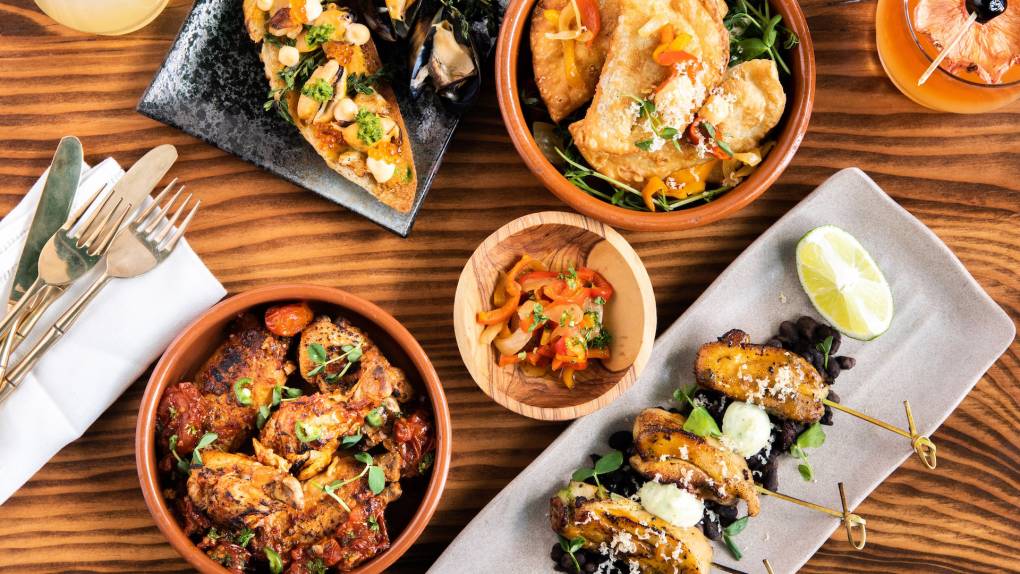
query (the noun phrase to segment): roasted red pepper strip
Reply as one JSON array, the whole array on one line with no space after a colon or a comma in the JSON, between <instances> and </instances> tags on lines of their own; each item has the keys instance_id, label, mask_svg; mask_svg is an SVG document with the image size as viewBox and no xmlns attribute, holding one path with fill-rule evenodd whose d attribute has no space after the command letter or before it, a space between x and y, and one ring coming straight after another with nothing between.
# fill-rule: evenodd
<instances>
[{"instance_id":1,"label":"roasted red pepper strip","mask_svg":"<svg viewBox=\"0 0 1020 574\"><path fill-rule=\"evenodd\" d=\"M514 355L500 355L498 363L500 367L515 364L519 362L519 357Z\"/></svg>"},{"instance_id":2,"label":"roasted red pepper strip","mask_svg":"<svg viewBox=\"0 0 1020 574\"><path fill-rule=\"evenodd\" d=\"M479 312L476 318L478 323L486 325L496 324L508 321L518 308L521 291L520 284L508 277L506 285L507 293L507 299L505 304L496 310Z\"/></svg>"},{"instance_id":3,"label":"roasted red pepper strip","mask_svg":"<svg viewBox=\"0 0 1020 574\"><path fill-rule=\"evenodd\" d=\"M607 301L611 298L614 292L611 284L603 277L598 273L591 269L587 268L582 268L577 271L578 278L591 285L588 288L588 296L593 298L601 297Z\"/></svg>"},{"instance_id":4,"label":"roasted red pepper strip","mask_svg":"<svg viewBox=\"0 0 1020 574\"><path fill-rule=\"evenodd\" d=\"M698 118L689 126L688 133L688 137L694 145L700 144L707 139L706 134L702 134L703 126L703 120ZM723 149L712 141L712 147L711 152L713 156L719 159L729 159L731 158L730 154L726 153Z\"/></svg>"},{"instance_id":5,"label":"roasted red pepper strip","mask_svg":"<svg viewBox=\"0 0 1020 574\"><path fill-rule=\"evenodd\" d=\"M601 28L601 18L598 3L594 0L576 0L581 19L581 24L591 33L591 37L586 43L591 45Z\"/></svg>"}]
</instances>

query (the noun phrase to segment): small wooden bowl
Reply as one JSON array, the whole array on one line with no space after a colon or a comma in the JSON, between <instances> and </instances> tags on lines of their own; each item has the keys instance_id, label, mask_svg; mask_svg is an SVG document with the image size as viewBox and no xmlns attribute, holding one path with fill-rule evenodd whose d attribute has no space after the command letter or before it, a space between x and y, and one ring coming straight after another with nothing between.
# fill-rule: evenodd
<instances>
[{"instance_id":1,"label":"small wooden bowl","mask_svg":"<svg viewBox=\"0 0 1020 574\"><path fill-rule=\"evenodd\" d=\"M518 82L518 70L521 65L531 75L531 61L520 61L521 43L528 41L526 31L536 0L510 0L499 35L496 58L496 81L499 106L513 144L529 168L550 191L577 211L620 228L644 231L663 231L687 229L707 224L728 216L748 205L765 192L780 176L792 159L807 130L814 101L816 69L811 34L798 0L768 0L783 17L783 24L799 36L800 43L790 51L788 61L792 74L784 117L776 130L776 145L752 174L737 186L705 205L666 213L641 212L618 207L590 195L572 184L541 152L523 113Z\"/></svg>"},{"instance_id":2,"label":"small wooden bowl","mask_svg":"<svg viewBox=\"0 0 1020 574\"><path fill-rule=\"evenodd\" d=\"M539 420L569 420L588 414L611 403L635 382L650 357L656 326L656 307L650 279L637 254L622 236L610 227L587 217L565 212L543 212L524 216L505 225L492 234L475 250L460 276L454 303L454 327L461 356L474 380L487 395L514 412ZM566 269L570 265L589 267L603 275L614 288L613 296L606 306L604 321L613 336L610 346L612 358L604 363L595 360L588 369L577 373L575 389L568 389L551 375L540 377L526 376L517 366L499 367L497 352L491 344L483 345L479 339L484 327L476 322L476 312L493 308L492 297L500 272L506 272L525 253L543 261L550 270Z\"/></svg>"},{"instance_id":3,"label":"small wooden bowl","mask_svg":"<svg viewBox=\"0 0 1020 574\"><path fill-rule=\"evenodd\" d=\"M241 293L212 307L184 330L170 345L154 369L142 399L136 428L135 451L138 473L145 502L156 524L177 552L203 574L229 574L228 570L211 559L185 535L164 498L156 465L155 428L157 407L166 388L192 375L223 340L225 327L239 312L276 303L301 300L308 301L315 310L342 314L367 333L395 365L404 369L413 385L429 398L436 428L437 446L433 469L427 484L405 485L405 494L387 509L387 520L393 540L390 548L353 570L351 574L380 574L406 552L422 533L437 507L446 482L452 446L451 424L447 402L438 376L424 351L410 333L390 315L369 301L340 290L323 286L290 284L262 287Z\"/></svg>"}]
</instances>

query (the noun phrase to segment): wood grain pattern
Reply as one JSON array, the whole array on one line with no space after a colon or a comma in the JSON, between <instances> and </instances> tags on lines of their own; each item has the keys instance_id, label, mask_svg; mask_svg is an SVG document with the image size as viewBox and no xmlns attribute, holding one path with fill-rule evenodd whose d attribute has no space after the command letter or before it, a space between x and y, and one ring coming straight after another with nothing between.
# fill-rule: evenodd
<instances>
[{"instance_id":1,"label":"wood grain pattern","mask_svg":"<svg viewBox=\"0 0 1020 574\"><path fill-rule=\"evenodd\" d=\"M427 532L394 571L422 573L466 522L564 429L564 424L534 421L502 409L478 389L461 362L453 336L451 306L459 273L476 245L501 224L533 211L565 209L523 166L504 130L489 82L486 94L462 123L410 239L403 240L337 206L179 132L135 114L133 107L162 59L191 2L176 0L149 28L122 38L87 37L52 24L29 0L8 0L0 5L0 211L7 214L47 165L59 136L78 134L92 163L111 155L126 165L160 142L176 144L182 156L174 171L204 202L188 238L230 292L281 281L306 281L338 286L369 298L399 318L423 344L443 380L453 414L455 449L446 495ZM939 235L1015 321L1020 315L1020 103L979 117L936 114L909 102L884 77L874 46L874 4L833 4L828 0L803 0L818 56L818 94L809 132L791 166L770 191L736 216L702 228L676 233L624 233L650 270L657 298L660 330L668 326L753 239L836 169L858 165ZM1014 343L932 439L939 445L939 470L931 473L912 457L856 510L869 519L869 545L865 553L852 553L839 532L819 551L804 572L912 572L955 573L1020 571L1020 516L1020 344ZM143 503L134 466L132 435L144 378L119 399L82 438L67 447L0 509L0 569L4 572L192 572L158 533ZM46 432L43 422L26 432Z\"/></svg>"},{"instance_id":2,"label":"wood grain pattern","mask_svg":"<svg viewBox=\"0 0 1020 574\"><path fill-rule=\"evenodd\" d=\"M650 357L656 324L654 292L649 277L635 251L617 231L595 220L570 212L540 212L522 217L501 227L481 243L466 264L458 282L453 309L455 334L460 353L470 374L486 394L514 412L540 420L571 420L590 413L614 401L634 383ZM572 266L590 268L601 274L613 287L613 296L605 308L604 323L613 334L610 349L612 356L605 361L595 361L585 370L575 374L576 387L568 390L555 376L527 376L519 367L498 367L499 354L491 344L481 344L480 339L484 326L477 324L476 313L493 308L492 298L502 273L508 272L525 254L541 261L548 270L560 271ZM548 311L555 321L556 311Z\"/></svg>"}]
</instances>

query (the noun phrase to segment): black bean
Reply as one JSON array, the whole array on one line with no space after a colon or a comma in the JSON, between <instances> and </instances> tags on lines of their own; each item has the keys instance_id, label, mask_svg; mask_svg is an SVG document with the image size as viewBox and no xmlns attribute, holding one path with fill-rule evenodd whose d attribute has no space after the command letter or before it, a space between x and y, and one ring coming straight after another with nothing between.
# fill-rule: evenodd
<instances>
[{"instance_id":1,"label":"black bean","mask_svg":"<svg viewBox=\"0 0 1020 574\"><path fill-rule=\"evenodd\" d=\"M738 510L736 506L720 506L717 511L720 521L721 526L725 528L737 519Z\"/></svg>"},{"instance_id":2,"label":"black bean","mask_svg":"<svg viewBox=\"0 0 1020 574\"><path fill-rule=\"evenodd\" d=\"M792 350L796 353L802 356L807 357L808 352L815 348L808 339L798 339L793 345Z\"/></svg>"},{"instance_id":3,"label":"black bean","mask_svg":"<svg viewBox=\"0 0 1020 574\"><path fill-rule=\"evenodd\" d=\"M827 426L833 425L833 415L831 407L825 404L822 417L819 420L819 424Z\"/></svg>"},{"instance_id":4,"label":"black bean","mask_svg":"<svg viewBox=\"0 0 1020 574\"><path fill-rule=\"evenodd\" d=\"M578 552L574 554L578 564L582 566L587 563L587 552Z\"/></svg>"},{"instance_id":5,"label":"black bean","mask_svg":"<svg viewBox=\"0 0 1020 574\"><path fill-rule=\"evenodd\" d=\"M817 323L814 319L808 316L802 316L796 322L800 336L805 339L811 339L813 331Z\"/></svg>"},{"instance_id":6,"label":"black bean","mask_svg":"<svg viewBox=\"0 0 1020 574\"><path fill-rule=\"evenodd\" d=\"M825 339L832 335L832 329L828 326L824 324L818 324L812 332L812 341L817 344L822 343L826 340Z\"/></svg>"},{"instance_id":7,"label":"black bean","mask_svg":"<svg viewBox=\"0 0 1020 574\"><path fill-rule=\"evenodd\" d=\"M554 544L551 551L550 556L553 561L558 562L562 557L565 553L563 549L559 544Z\"/></svg>"},{"instance_id":8,"label":"black bean","mask_svg":"<svg viewBox=\"0 0 1020 574\"><path fill-rule=\"evenodd\" d=\"M854 358L847 356L841 356L835 358L842 370L848 370L853 369L856 364L856 360Z\"/></svg>"},{"instance_id":9,"label":"black bean","mask_svg":"<svg viewBox=\"0 0 1020 574\"><path fill-rule=\"evenodd\" d=\"M816 349L808 349L804 355L807 360L811 363L814 368L820 372L823 372L823 359L821 353Z\"/></svg>"},{"instance_id":10,"label":"black bean","mask_svg":"<svg viewBox=\"0 0 1020 574\"><path fill-rule=\"evenodd\" d=\"M584 572L589 573L593 573L597 571L598 565L594 563L586 563L583 568Z\"/></svg>"},{"instance_id":11,"label":"black bean","mask_svg":"<svg viewBox=\"0 0 1020 574\"><path fill-rule=\"evenodd\" d=\"M776 427L777 434L773 444L773 453L778 452L787 452L794 443L797 437L803 430L804 426L794 421L786 420L782 420Z\"/></svg>"},{"instance_id":12,"label":"black bean","mask_svg":"<svg viewBox=\"0 0 1020 574\"><path fill-rule=\"evenodd\" d=\"M610 447L616 450L625 451L633 445L633 436L630 431L622 430L616 432L611 435L608 441Z\"/></svg>"},{"instance_id":13,"label":"black bean","mask_svg":"<svg viewBox=\"0 0 1020 574\"><path fill-rule=\"evenodd\" d=\"M827 396L827 399L835 403L840 403L840 398L834 391L830 390Z\"/></svg>"},{"instance_id":14,"label":"black bean","mask_svg":"<svg viewBox=\"0 0 1020 574\"><path fill-rule=\"evenodd\" d=\"M772 347L782 348L783 347L783 343L777 338L773 338L766 341L765 346Z\"/></svg>"},{"instance_id":15,"label":"black bean","mask_svg":"<svg viewBox=\"0 0 1020 574\"><path fill-rule=\"evenodd\" d=\"M795 339L798 337L796 324L791 321L783 321L779 327L779 334L783 337L789 340Z\"/></svg>"},{"instance_id":16,"label":"black bean","mask_svg":"<svg viewBox=\"0 0 1020 574\"><path fill-rule=\"evenodd\" d=\"M713 519L711 514L706 512L706 515L702 527L705 536L711 540L715 540L717 541L721 539L721 527L719 524L717 517Z\"/></svg>"},{"instance_id":17,"label":"black bean","mask_svg":"<svg viewBox=\"0 0 1020 574\"><path fill-rule=\"evenodd\" d=\"M774 458L764 467L762 475L762 486L769 490L776 491L778 490L778 460Z\"/></svg>"},{"instance_id":18,"label":"black bean","mask_svg":"<svg viewBox=\"0 0 1020 574\"><path fill-rule=\"evenodd\" d=\"M840 375L841 369L839 363L834 358L830 357L826 369L827 374L830 380L834 380Z\"/></svg>"},{"instance_id":19,"label":"black bean","mask_svg":"<svg viewBox=\"0 0 1020 574\"><path fill-rule=\"evenodd\" d=\"M573 560L570 555L565 553L559 560L559 565L563 568L570 572L577 572L573 565Z\"/></svg>"},{"instance_id":20,"label":"black bean","mask_svg":"<svg viewBox=\"0 0 1020 574\"><path fill-rule=\"evenodd\" d=\"M830 354L835 354L838 350L841 344L841 333L833 328L832 332L833 340L830 349Z\"/></svg>"}]
</instances>

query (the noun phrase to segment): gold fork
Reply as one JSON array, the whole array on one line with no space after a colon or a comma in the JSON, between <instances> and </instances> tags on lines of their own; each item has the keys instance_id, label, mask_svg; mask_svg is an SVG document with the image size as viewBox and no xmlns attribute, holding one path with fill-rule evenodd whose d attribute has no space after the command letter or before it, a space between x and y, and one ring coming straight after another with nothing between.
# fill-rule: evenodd
<instances>
[{"instance_id":1,"label":"gold fork","mask_svg":"<svg viewBox=\"0 0 1020 574\"><path fill-rule=\"evenodd\" d=\"M200 201L196 200L188 211L193 195L188 193L169 219L165 218L178 201L185 186L179 186L163 207L159 205L173 189L173 182L156 197L154 201L115 236L105 258L105 271L71 305L25 356L0 382L0 405L4 402L44 353L66 333L88 305L113 278L125 279L139 276L153 269L173 252L198 209ZM175 229L175 224L187 209L187 214Z\"/></svg>"}]
</instances>

